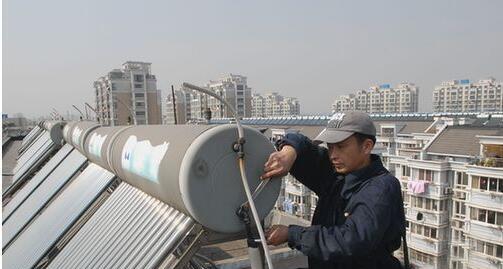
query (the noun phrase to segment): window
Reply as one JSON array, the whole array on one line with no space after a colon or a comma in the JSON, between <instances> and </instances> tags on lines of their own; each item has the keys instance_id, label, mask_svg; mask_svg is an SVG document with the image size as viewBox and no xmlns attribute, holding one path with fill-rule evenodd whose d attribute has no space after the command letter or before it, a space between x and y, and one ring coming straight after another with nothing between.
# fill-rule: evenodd
<instances>
[{"instance_id":1,"label":"window","mask_svg":"<svg viewBox=\"0 0 503 269\"><path fill-rule=\"evenodd\" d=\"M434 260L432 255L418 251L414 249L409 249L409 254L412 260L414 260L423 263L432 265L434 264Z\"/></svg>"},{"instance_id":2,"label":"window","mask_svg":"<svg viewBox=\"0 0 503 269\"><path fill-rule=\"evenodd\" d=\"M134 96L138 98L143 98L144 97L144 93L135 93Z\"/></svg>"},{"instance_id":3,"label":"window","mask_svg":"<svg viewBox=\"0 0 503 269\"><path fill-rule=\"evenodd\" d=\"M487 222L491 224L495 224L496 214L496 212L492 211L488 211L487 214Z\"/></svg>"},{"instance_id":4,"label":"window","mask_svg":"<svg viewBox=\"0 0 503 269\"><path fill-rule=\"evenodd\" d=\"M498 212L472 207L470 208L471 212L470 217L473 220L475 220L495 225L503 225L503 214L502 212Z\"/></svg>"},{"instance_id":5,"label":"window","mask_svg":"<svg viewBox=\"0 0 503 269\"><path fill-rule=\"evenodd\" d=\"M437 230L438 229L432 228L430 232L431 232L430 236L431 238L435 238L436 240L437 237L437 233L436 235Z\"/></svg>"},{"instance_id":6,"label":"window","mask_svg":"<svg viewBox=\"0 0 503 269\"><path fill-rule=\"evenodd\" d=\"M134 86L135 89L139 89L143 88L143 84L139 84L135 83Z\"/></svg>"},{"instance_id":7,"label":"window","mask_svg":"<svg viewBox=\"0 0 503 269\"><path fill-rule=\"evenodd\" d=\"M432 181L432 176L433 172L431 170L419 169L419 180L422 180L430 182Z\"/></svg>"},{"instance_id":8,"label":"window","mask_svg":"<svg viewBox=\"0 0 503 269\"><path fill-rule=\"evenodd\" d=\"M503 258L503 246L475 239L471 239L473 240L470 240L470 248L473 252L474 251L494 257L501 258L499 259Z\"/></svg>"},{"instance_id":9,"label":"window","mask_svg":"<svg viewBox=\"0 0 503 269\"><path fill-rule=\"evenodd\" d=\"M402 165L402 176L410 176L410 167L404 165L403 167Z\"/></svg>"},{"instance_id":10,"label":"window","mask_svg":"<svg viewBox=\"0 0 503 269\"><path fill-rule=\"evenodd\" d=\"M487 211L482 209L479 209L478 212L478 220L484 222L486 221L487 213Z\"/></svg>"},{"instance_id":11,"label":"window","mask_svg":"<svg viewBox=\"0 0 503 269\"><path fill-rule=\"evenodd\" d=\"M138 116L144 116L145 115L145 111L137 111L136 114Z\"/></svg>"},{"instance_id":12,"label":"window","mask_svg":"<svg viewBox=\"0 0 503 269\"><path fill-rule=\"evenodd\" d=\"M478 189L483 191L502 192L503 192L503 179L487 177L472 176L472 189Z\"/></svg>"},{"instance_id":13,"label":"window","mask_svg":"<svg viewBox=\"0 0 503 269\"><path fill-rule=\"evenodd\" d=\"M489 181L489 191L497 191L497 186L498 180L495 178L490 178Z\"/></svg>"},{"instance_id":14,"label":"window","mask_svg":"<svg viewBox=\"0 0 503 269\"><path fill-rule=\"evenodd\" d=\"M459 185L468 185L468 175L466 173L462 172L456 172L456 183Z\"/></svg>"},{"instance_id":15,"label":"window","mask_svg":"<svg viewBox=\"0 0 503 269\"><path fill-rule=\"evenodd\" d=\"M481 177L480 180L480 189L485 190L487 190L488 178L486 177Z\"/></svg>"},{"instance_id":16,"label":"window","mask_svg":"<svg viewBox=\"0 0 503 269\"><path fill-rule=\"evenodd\" d=\"M411 223L411 232L417 234L430 238L437 239L437 229L431 227L413 223Z\"/></svg>"},{"instance_id":17,"label":"window","mask_svg":"<svg viewBox=\"0 0 503 269\"><path fill-rule=\"evenodd\" d=\"M135 75L134 76L134 81L137 82L143 82L144 80L144 79L143 75L139 74Z\"/></svg>"},{"instance_id":18,"label":"window","mask_svg":"<svg viewBox=\"0 0 503 269\"><path fill-rule=\"evenodd\" d=\"M425 199L425 208L427 209L431 209L432 205L432 201L429 199Z\"/></svg>"}]
</instances>

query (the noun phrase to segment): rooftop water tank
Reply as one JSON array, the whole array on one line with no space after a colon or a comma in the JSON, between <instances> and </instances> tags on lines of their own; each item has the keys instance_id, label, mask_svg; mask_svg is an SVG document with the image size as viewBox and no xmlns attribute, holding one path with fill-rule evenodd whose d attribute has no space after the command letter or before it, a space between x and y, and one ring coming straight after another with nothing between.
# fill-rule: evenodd
<instances>
[{"instance_id":1,"label":"rooftop water tank","mask_svg":"<svg viewBox=\"0 0 503 269\"><path fill-rule=\"evenodd\" d=\"M208 229L223 233L232 233L242 231L244 226L235 214L236 210L246 199L239 172L237 155L232 147L237 138L237 130L235 125L221 125L217 126L201 125L155 125L108 127L98 127L87 125L87 129L78 123L68 131L67 142L76 139L73 135L78 135L83 142L76 141L72 143L82 145L81 151L91 161L113 172L121 179L189 215ZM247 174L251 190L255 189L260 182L259 177L263 172L264 164L274 149L270 141L258 131L249 127L244 127L246 141L244 148ZM274 205L280 191L281 181L273 179L255 200L259 216L263 219ZM83 129L75 133L76 128Z\"/></svg>"},{"instance_id":2,"label":"rooftop water tank","mask_svg":"<svg viewBox=\"0 0 503 269\"><path fill-rule=\"evenodd\" d=\"M63 131L64 127L67 123L63 121L43 121L42 123L41 121L42 128L43 128L48 131L51 139L55 144L60 145L63 143Z\"/></svg>"}]
</instances>

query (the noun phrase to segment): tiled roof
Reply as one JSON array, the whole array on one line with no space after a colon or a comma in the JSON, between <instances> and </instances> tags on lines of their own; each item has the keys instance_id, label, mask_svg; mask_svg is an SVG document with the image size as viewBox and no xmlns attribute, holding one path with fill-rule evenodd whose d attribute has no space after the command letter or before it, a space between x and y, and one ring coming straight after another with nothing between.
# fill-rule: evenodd
<instances>
[{"instance_id":1,"label":"tiled roof","mask_svg":"<svg viewBox=\"0 0 503 269\"><path fill-rule=\"evenodd\" d=\"M479 127L455 126L449 126L436 138L427 150L428 153L439 153L451 155L474 156L478 156L480 152L480 147L479 140L476 136L478 135L503 136L503 128Z\"/></svg>"}]
</instances>

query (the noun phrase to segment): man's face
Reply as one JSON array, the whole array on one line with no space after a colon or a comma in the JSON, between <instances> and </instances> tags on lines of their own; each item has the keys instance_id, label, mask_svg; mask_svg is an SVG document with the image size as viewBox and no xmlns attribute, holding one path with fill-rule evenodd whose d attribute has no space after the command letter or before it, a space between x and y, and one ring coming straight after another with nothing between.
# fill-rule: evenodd
<instances>
[{"instance_id":1,"label":"man's face","mask_svg":"<svg viewBox=\"0 0 503 269\"><path fill-rule=\"evenodd\" d=\"M358 140L355 136L351 136L345 140L338 143L327 143L330 158L331 162L337 173L343 174L347 174L359 169L363 167L366 163L373 146L373 142L368 139L361 143Z\"/></svg>"}]
</instances>

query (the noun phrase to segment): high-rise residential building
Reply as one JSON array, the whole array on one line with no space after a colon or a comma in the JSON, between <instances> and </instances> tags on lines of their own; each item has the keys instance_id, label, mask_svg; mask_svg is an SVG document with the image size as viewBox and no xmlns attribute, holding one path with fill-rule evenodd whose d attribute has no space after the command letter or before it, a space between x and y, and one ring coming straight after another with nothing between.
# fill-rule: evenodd
<instances>
[{"instance_id":1,"label":"high-rise residential building","mask_svg":"<svg viewBox=\"0 0 503 269\"><path fill-rule=\"evenodd\" d=\"M151 72L151 63L128 61L122 65L121 69L114 69L104 76L100 77L94 82L97 117L99 122L105 125L115 126L119 125L136 124L161 124L161 95L159 89L157 91L156 78Z\"/></svg>"},{"instance_id":2,"label":"high-rise residential building","mask_svg":"<svg viewBox=\"0 0 503 269\"><path fill-rule=\"evenodd\" d=\"M300 115L300 104L297 98L291 97L285 97L275 92L271 93L265 94L253 94L251 102L252 107L251 116L254 117L266 117L289 116Z\"/></svg>"},{"instance_id":3,"label":"high-rise residential building","mask_svg":"<svg viewBox=\"0 0 503 269\"><path fill-rule=\"evenodd\" d=\"M176 110L176 124L183 124L187 122L190 111L190 102L191 98L190 94L184 91L180 90L176 90L174 93L174 103L173 100L173 94L171 93L168 94L165 100L164 112L163 121L164 124L175 124L175 108Z\"/></svg>"},{"instance_id":4,"label":"high-rise residential building","mask_svg":"<svg viewBox=\"0 0 503 269\"><path fill-rule=\"evenodd\" d=\"M332 106L332 112L339 112L355 110L370 113L399 113L418 112L418 95L419 89L414 83L402 83L393 88L389 84L385 84L378 86L373 86L366 90L360 90L353 94L337 96Z\"/></svg>"},{"instance_id":5,"label":"high-rise residential building","mask_svg":"<svg viewBox=\"0 0 503 269\"><path fill-rule=\"evenodd\" d=\"M206 87L225 99L229 104L235 108L236 112L239 117L251 117L251 89L247 84L247 77L234 74L230 74L220 79L207 83ZM227 118L232 117L231 112L219 101L215 98L208 96L202 96L195 99L201 101L202 97L204 97L204 102L207 102L207 106L212 110L212 118Z\"/></svg>"},{"instance_id":6,"label":"high-rise residential building","mask_svg":"<svg viewBox=\"0 0 503 269\"><path fill-rule=\"evenodd\" d=\"M232 113L217 99L194 90L181 87L180 90L175 91L175 97L177 108L177 115L178 123L194 121L199 121L205 119L205 113L209 108L211 112L211 119L229 118L233 117ZM211 81L203 87L219 95L235 109L239 117L251 117L252 106L251 105L251 88L247 86L247 78L240 75L230 74L217 81ZM174 123L172 102L171 99L172 94L168 94L165 106L165 123Z\"/></svg>"},{"instance_id":7,"label":"high-rise residential building","mask_svg":"<svg viewBox=\"0 0 503 269\"><path fill-rule=\"evenodd\" d=\"M468 79L456 80L442 82L440 86L435 87L433 94L433 110L436 112L486 112L503 111L503 97L502 82L498 82L493 78L486 79L480 80L477 82L472 82Z\"/></svg>"}]
</instances>

